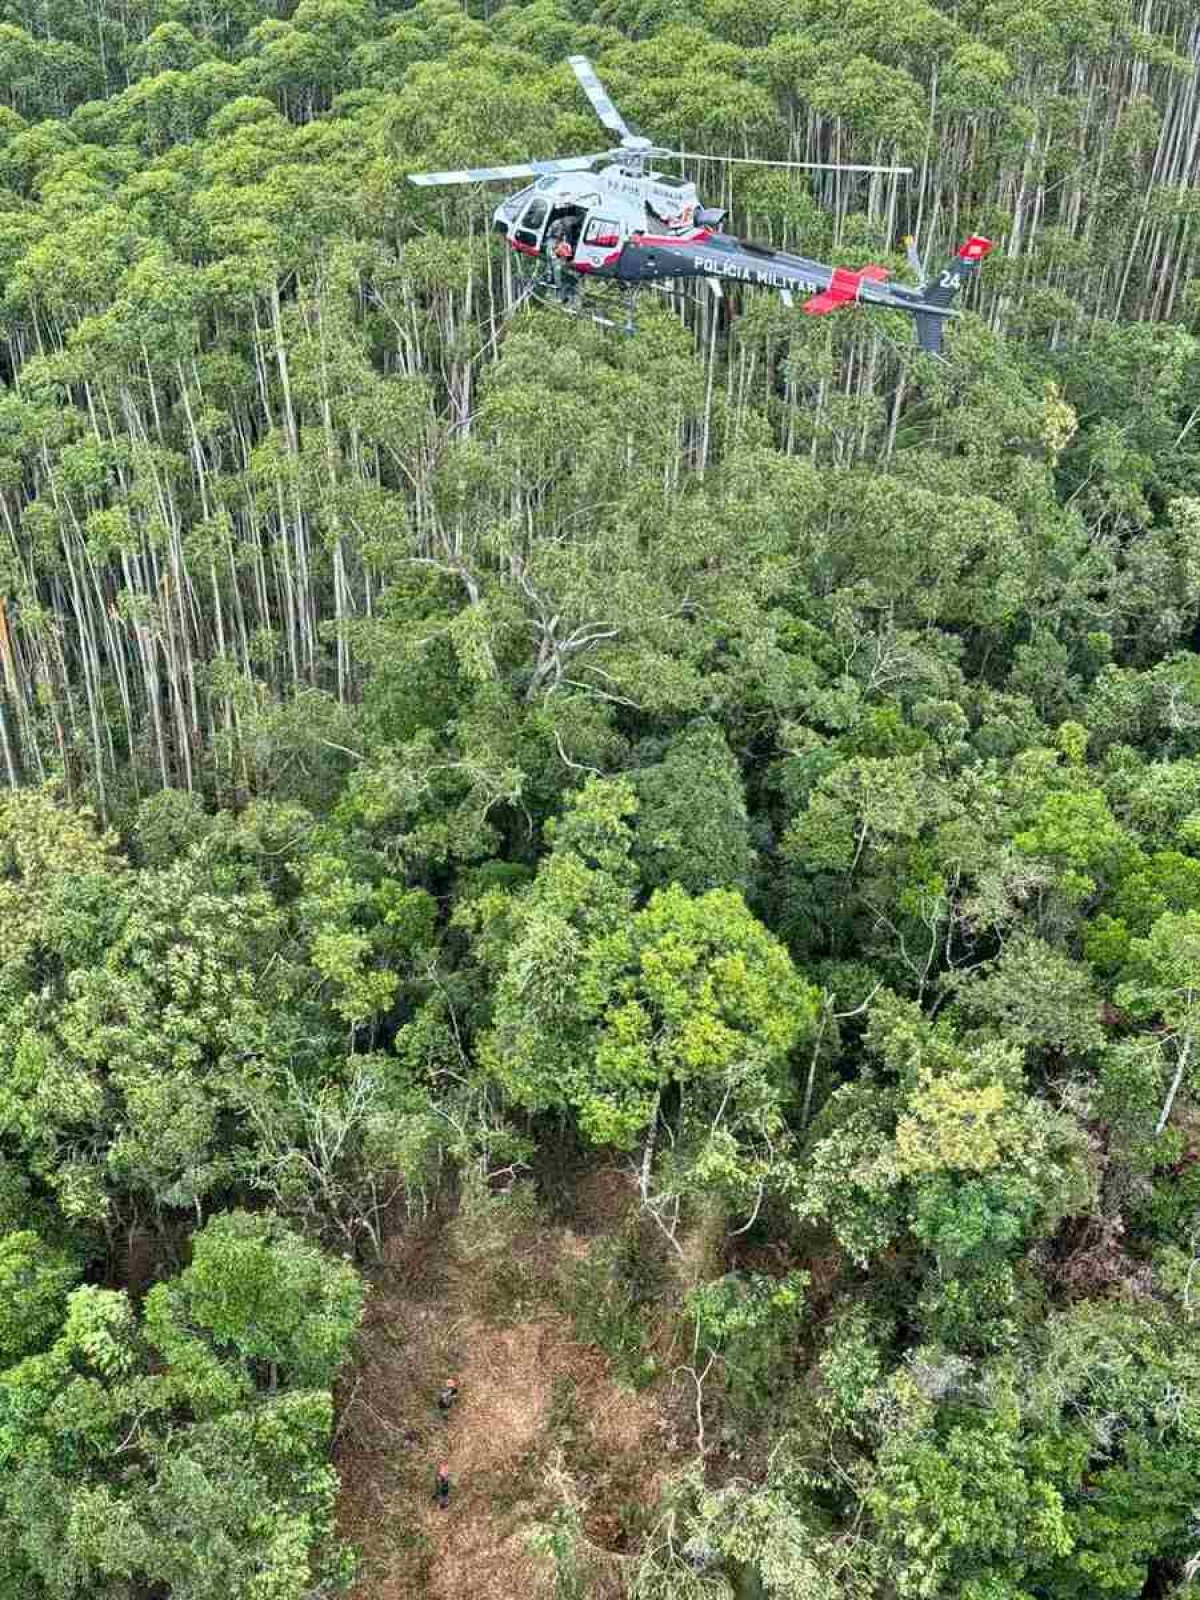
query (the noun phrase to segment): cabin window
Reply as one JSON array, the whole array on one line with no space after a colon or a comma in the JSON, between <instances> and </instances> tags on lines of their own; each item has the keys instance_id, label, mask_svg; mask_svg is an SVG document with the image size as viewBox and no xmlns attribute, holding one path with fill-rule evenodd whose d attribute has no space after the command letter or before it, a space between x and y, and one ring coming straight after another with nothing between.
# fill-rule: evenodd
<instances>
[{"instance_id":1,"label":"cabin window","mask_svg":"<svg viewBox=\"0 0 1200 1600\"><path fill-rule=\"evenodd\" d=\"M587 223L583 243L603 248L617 246L620 242L619 226L616 221L602 218L593 218Z\"/></svg>"}]
</instances>

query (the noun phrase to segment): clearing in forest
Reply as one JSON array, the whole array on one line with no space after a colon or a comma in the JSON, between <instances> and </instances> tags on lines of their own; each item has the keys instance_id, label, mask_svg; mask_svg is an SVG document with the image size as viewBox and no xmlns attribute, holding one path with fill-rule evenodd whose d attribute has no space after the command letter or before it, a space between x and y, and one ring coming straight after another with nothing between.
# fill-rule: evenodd
<instances>
[{"instance_id":1,"label":"clearing in forest","mask_svg":"<svg viewBox=\"0 0 1200 1600\"><path fill-rule=\"evenodd\" d=\"M363 1556L353 1600L508 1600L550 1592L551 1561L530 1548L529 1534L568 1504L581 1514L594 1593L620 1593L620 1574L666 1478L679 1470L692 1452L684 1387L665 1378L640 1392L619 1383L605 1352L578 1339L560 1290L593 1241L525 1214L497 1236L487 1222L431 1222L392 1241L368 1303L358 1362L343 1387L336 1459L342 1479L339 1525ZM452 1484L450 1508L439 1511L432 1498L438 1462L448 1462ZM437 1391L447 1377L458 1378L461 1396L447 1417L437 1410ZM632 1196L615 1194L612 1173L602 1175L609 1207Z\"/></svg>"}]
</instances>

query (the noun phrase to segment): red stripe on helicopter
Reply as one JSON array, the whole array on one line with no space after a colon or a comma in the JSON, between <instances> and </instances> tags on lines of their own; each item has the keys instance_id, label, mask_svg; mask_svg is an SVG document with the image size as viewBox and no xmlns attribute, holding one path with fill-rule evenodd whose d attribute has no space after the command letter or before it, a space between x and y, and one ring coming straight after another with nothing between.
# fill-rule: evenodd
<instances>
[{"instance_id":1,"label":"red stripe on helicopter","mask_svg":"<svg viewBox=\"0 0 1200 1600\"><path fill-rule=\"evenodd\" d=\"M578 273L587 274L611 265L619 260L623 250L619 249L605 255L599 263L594 263L576 260L568 264L570 269Z\"/></svg>"},{"instance_id":2,"label":"red stripe on helicopter","mask_svg":"<svg viewBox=\"0 0 1200 1600\"><path fill-rule=\"evenodd\" d=\"M705 228L698 228L687 234L665 235L665 236L635 233L631 237L631 242L641 246L656 246L692 244L704 242L712 236L712 230Z\"/></svg>"}]
</instances>

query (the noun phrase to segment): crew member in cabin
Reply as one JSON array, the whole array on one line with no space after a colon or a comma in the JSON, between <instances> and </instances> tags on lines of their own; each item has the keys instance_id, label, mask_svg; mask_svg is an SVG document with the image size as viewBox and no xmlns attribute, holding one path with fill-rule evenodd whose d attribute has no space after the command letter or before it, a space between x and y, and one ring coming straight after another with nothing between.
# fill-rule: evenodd
<instances>
[{"instance_id":1,"label":"crew member in cabin","mask_svg":"<svg viewBox=\"0 0 1200 1600\"><path fill-rule=\"evenodd\" d=\"M580 228L580 218L573 211L564 211L556 215L548 226L546 234L546 246L553 275L555 289L560 299L567 299L574 289L574 284L566 270L567 265L573 258Z\"/></svg>"}]
</instances>

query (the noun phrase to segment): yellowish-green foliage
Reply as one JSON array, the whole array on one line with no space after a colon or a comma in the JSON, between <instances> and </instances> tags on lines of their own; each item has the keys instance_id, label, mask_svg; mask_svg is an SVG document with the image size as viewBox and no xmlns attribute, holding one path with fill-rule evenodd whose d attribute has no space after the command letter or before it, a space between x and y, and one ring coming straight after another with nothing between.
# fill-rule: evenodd
<instances>
[{"instance_id":1,"label":"yellowish-green foliage","mask_svg":"<svg viewBox=\"0 0 1200 1600\"><path fill-rule=\"evenodd\" d=\"M124 865L116 851L116 834L99 828L93 814L60 805L50 791L29 788L0 796L0 963L17 962L38 946L55 947L70 931L63 925L70 913L63 896L79 889L79 880L96 882L96 893L106 894L103 880L119 874Z\"/></svg>"},{"instance_id":2,"label":"yellowish-green foliage","mask_svg":"<svg viewBox=\"0 0 1200 1600\"><path fill-rule=\"evenodd\" d=\"M934 1068L921 1070L918 1087L909 1099L907 1111L896 1120L896 1171L902 1176L913 1176L945 1170L981 1173L999 1165L1017 1149L1025 1130L1003 1084L976 1085L962 1074L940 1075Z\"/></svg>"}]
</instances>

